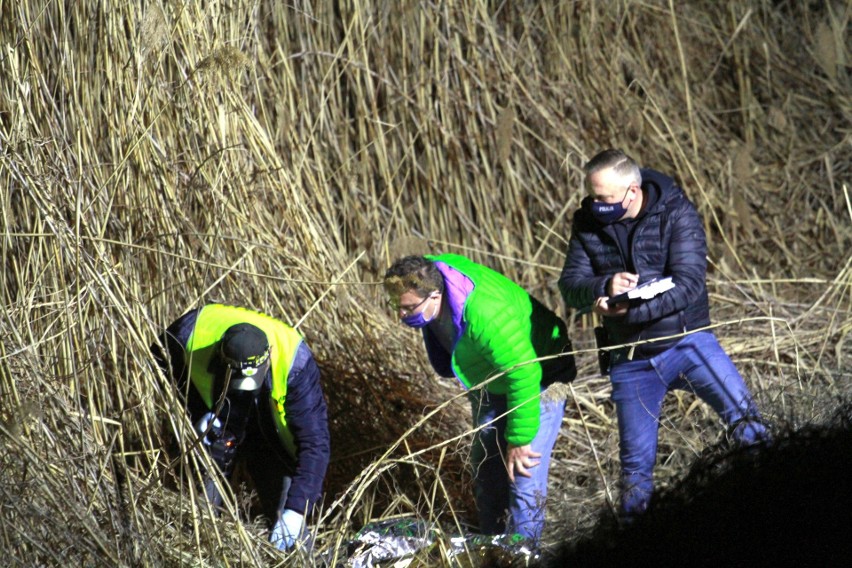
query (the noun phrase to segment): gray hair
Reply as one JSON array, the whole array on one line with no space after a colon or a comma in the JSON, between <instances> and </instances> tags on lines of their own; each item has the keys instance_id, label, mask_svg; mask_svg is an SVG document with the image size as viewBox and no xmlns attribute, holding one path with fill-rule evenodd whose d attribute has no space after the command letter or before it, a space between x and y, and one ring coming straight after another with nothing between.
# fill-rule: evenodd
<instances>
[{"instance_id":1,"label":"gray hair","mask_svg":"<svg viewBox=\"0 0 852 568\"><path fill-rule=\"evenodd\" d=\"M593 174L604 169L610 168L617 174L629 179L637 184L641 186L642 178L639 166L634 160L620 149L607 149L598 153L583 166L583 170L587 178Z\"/></svg>"}]
</instances>

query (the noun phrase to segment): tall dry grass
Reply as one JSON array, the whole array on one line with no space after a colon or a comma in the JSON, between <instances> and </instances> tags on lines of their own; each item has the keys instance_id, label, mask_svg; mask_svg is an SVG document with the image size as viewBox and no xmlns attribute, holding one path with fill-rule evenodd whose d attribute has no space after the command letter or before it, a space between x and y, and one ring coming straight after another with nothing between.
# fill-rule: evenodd
<instances>
[{"instance_id":1,"label":"tall dry grass","mask_svg":"<svg viewBox=\"0 0 852 568\"><path fill-rule=\"evenodd\" d=\"M580 202L581 163L603 146L621 146L641 162L679 177L704 217L711 243L709 282L718 334L777 425L818 421L848 392L852 223L848 4L780 2L484 2L210 2L166 3L32 2L0 2L0 233L3 258L0 417L0 544L13 565L188 565L274 564L288 561L266 544L263 527L239 513L245 502L230 500L231 512L216 520L198 503L190 484L177 484L161 450L163 430L186 431L167 378L153 367L147 347L160 329L185 310L214 300L254 307L298 325L321 362L332 423L333 458L324 512L315 522L318 548L330 551L371 518L414 512L435 519L471 519L464 460L466 409L458 397L424 423L417 420L459 391L432 377L415 335L402 330L384 309L377 281L392 258L405 252L459 251L502 271L565 316L554 285L570 231L570 214ZM615 491L617 443L606 380L595 376L589 317L571 322L581 368L553 464L548 540L560 540L588 525ZM712 412L689 395L676 395L667 404L660 445L660 480L675 478L720 431ZM186 459L206 459L194 449Z\"/></svg>"}]
</instances>

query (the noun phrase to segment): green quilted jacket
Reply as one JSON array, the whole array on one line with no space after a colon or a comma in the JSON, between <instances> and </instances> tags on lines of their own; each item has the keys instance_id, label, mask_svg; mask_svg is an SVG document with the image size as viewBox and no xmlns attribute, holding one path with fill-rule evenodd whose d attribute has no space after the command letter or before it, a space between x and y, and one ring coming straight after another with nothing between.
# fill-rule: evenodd
<instances>
[{"instance_id":1,"label":"green quilted jacket","mask_svg":"<svg viewBox=\"0 0 852 568\"><path fill-rule=\"evenodd\" d=\"M467 388L472 388L492 377L503 374L483 387L492 393L506 396L510 411L506 432L507 442L519 446L529 444L539 429L539 394L544 387L553 382L569 382L577 375L573 356L568 355L541 362L534 359L571 350L564 322L519 286L498 272L458 255L445 254L425 257L434 262L445 279L444 306L452 315L455 331L454 346L451 353L445 349L429 325L423 328L424 341L433 367L442 376L455 377Z\"/></svg>"}]
</instances>

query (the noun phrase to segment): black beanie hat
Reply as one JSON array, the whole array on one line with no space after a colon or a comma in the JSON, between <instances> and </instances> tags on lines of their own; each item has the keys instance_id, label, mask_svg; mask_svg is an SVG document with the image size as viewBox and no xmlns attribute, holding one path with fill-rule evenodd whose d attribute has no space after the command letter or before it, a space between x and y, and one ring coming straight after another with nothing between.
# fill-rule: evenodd
<instances>
[{"instance_id":1,"label":"black beanie hat","mask_svg":"<svg viewBox=\"0 0 852 568\"><path fill-rule=\"evenodd\" d=\"M233 362L240 366L247 364L260 364L265 360L269 350L268 340L264 332L256 326L246 323L240 323L229 327L222 336L221 343L221 353L226 363L233 366Z\"/></svg>"}]
</instances>

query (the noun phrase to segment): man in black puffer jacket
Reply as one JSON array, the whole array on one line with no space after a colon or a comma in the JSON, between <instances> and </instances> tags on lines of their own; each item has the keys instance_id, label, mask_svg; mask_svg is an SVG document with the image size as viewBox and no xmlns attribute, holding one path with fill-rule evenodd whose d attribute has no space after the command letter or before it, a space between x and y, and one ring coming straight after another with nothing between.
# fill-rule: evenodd
<instances>
[{"instance_id":1,"label":"man in black puffer jacket","mask_svg":"<svg viewBox=\"0 0 852 568\"><path fill-rule=\"evenodd\" d=\"M568 252L558 286L569 308L589 308L602 317L608 346L631 344L611 351L609 369L618 421L622 475L621 509L627 520L646 510L652 494L659 418L663 398L669 390L678 388L692 391L713 407L729 426L732 438L739 444L750 445L769 438L750 393L738 371L711 331L695 331L710 325L706 275L706 241L703 226L696 209L673 179L654 170L642 169L621 150L609 149L598 154L585 165L587 196L574 217ZM606 300L653 279L671 277L674 287L650 299L628 301L610 306Z\"/></svg>"}]
</instances>

